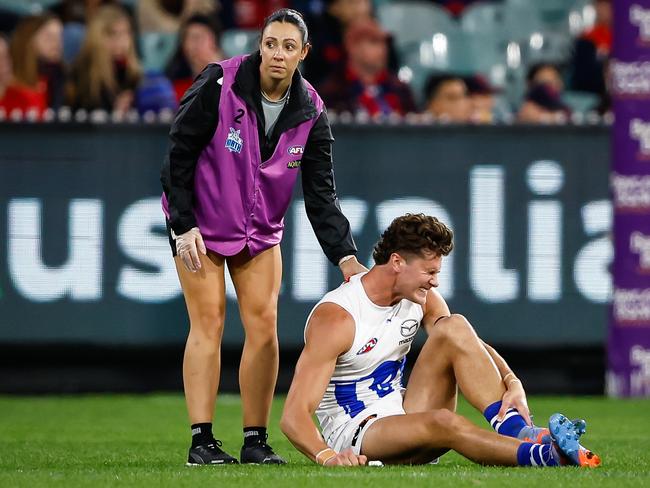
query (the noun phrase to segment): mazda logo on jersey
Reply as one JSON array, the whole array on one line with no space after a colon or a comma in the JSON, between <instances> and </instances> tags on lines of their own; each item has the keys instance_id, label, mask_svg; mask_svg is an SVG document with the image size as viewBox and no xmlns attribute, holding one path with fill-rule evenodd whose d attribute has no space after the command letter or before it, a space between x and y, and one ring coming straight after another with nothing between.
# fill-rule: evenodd
<instances>
[{"instance_id":1,"label":"mazda logo on jersey","mask_svg":"<svg viewBox=\"0 0 650 488\"><path fill-rule=\"evenodd\" d=\"M413 336L417 332L419 323L417 320L411 319L406 319L401 325L400 332L403 337L408 337Z\"/></svg>"},{"instance_id":2,"label":"mazda logo on jersey","mask_svg":"<svg viewBox=\"0 0 650 488\"><path fill-rule=\"evenodd\" d=\"M365 354L366 353L370 351L375 347L378 342L377 338L373 338L367 342L357 353L357 355Z\"/></svg>"}]
</instances>

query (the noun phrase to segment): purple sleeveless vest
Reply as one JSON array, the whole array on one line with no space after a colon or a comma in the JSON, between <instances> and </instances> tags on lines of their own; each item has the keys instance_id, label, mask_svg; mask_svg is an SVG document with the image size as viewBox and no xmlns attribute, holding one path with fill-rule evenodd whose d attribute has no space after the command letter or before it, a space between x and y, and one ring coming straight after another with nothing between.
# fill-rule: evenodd
<instances>
[{"instance_id":1,"label":"purple sleeveless vest","mask_svg":"<svg viewBox=\"0 0 650 488\"><path fill-rule=\"evenodd\" d=\"M279 243L283 235L284 217L289 206L301 159L310 132L323 108L323 102L310 84L302 79L316 108L316 116L282 133L272 156L266 161L261 161L256 114L231 90L237 71L245 56L238 56L219 63L223 69L223 81L219 105L219 118L217 128L211 141L204 149L199 158L196 168L194 184L194 212L197 223L207 248L224 256L235 255L247 246L252 257ZM163 194L163 210L169 219L167 198Z\"/></svg>"}]
</instances>

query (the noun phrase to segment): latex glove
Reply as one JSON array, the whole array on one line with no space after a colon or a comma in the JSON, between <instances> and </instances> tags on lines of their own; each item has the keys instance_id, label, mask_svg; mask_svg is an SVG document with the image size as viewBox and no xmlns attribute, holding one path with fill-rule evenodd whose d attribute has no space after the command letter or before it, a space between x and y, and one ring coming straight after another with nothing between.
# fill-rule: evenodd
<instances>
[{"instance_id":1,"label":"latex glove","mask_svg":"<svg viewBox=\"0 0 650 488\"><path fill-rule=\"evenodd\" d=\"M195 272L201 269L201 263L198 252L200 252L205 255L208 253L198 227L195 227L182 234L177 236L173 234L175 241L177 254L181 259L187 270L191 272Z\"/></svg>"}]
</instances>

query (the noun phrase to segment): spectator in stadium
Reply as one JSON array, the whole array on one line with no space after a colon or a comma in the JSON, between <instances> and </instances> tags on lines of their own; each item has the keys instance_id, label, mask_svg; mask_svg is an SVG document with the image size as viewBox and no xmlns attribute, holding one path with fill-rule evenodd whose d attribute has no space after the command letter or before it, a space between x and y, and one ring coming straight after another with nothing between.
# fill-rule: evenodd
<instances>
[{"instance_id":1,"label":"spectator in stadium","mask_svg":"<svg viewBox=\"0 0 650 488\"><path fill-rule=\"evenodd\" d=\"M215 19L204 15L196 14L185 21L180 30L178 47L167 67L165 72L168 78L172 81L178 102L197 76L209 63L221 61L224 57L220 47L220 28Z\"/></svg>"},{"instance_id":2,"label":"spectator in stadium","mask_svg":"<svg viewBox=\"0 0 650 488\"><path fill-rule=\"evenodd\" d=\"M182 23L193 15L198 14L210 17L216 17L219 2L212 0L138 0L136 7L136 14L138 29L140 33L154 32L161 33L178 33L182 25Z\"/></svg>"},{"instance_id":3,"label":"spectator in stadium","mask_svg":"<svg viewBox=\"0 0 650 488\"><path fill-rule=\"evenodd\" d=\"M14 79L8 39L2 33L0 35L0 118L9 117L30 117L38 118L46 108L46 101L43 92L31 89L23 85L17 84Z\"/></svg>"},{"instance_id":4,"label":"spectator in stadium","mask_svg":"<svg viewBox=\"0 0 650 488\"><path fill-rule=\"evenodd\" d=\"M426 111L436 119L442 122L461 123L466 123L470 121L472 107L471 106L467 86L462 77L452 74L434 74L428 80L425 87L426 101Z\"/></svg>"},{"instance_id":5,"label":"spectator in stadium","mask_svg":"<svg viewBox=\"0 0 650 488\"><path fill-rule=\"evenodd\" d=\"M221 443L213 437L212 423L220 373L220 349L225 317L225 264L235 285L245 337L239 373L243 409L244 443L239 456L242 463L281 464L285 462L268 446L266 431L278 369L277 307L282 271L280 246L283 230L283 218L289 206L295 181L300 170L307 216L328 259L340 268L345 279L366 269L355 260L356 249L347 219L342 215L336 194L332 165L332 135L323 102L296 68L309 52L307 25L297 11L282 8L265 20L258 52L208 65L187 92L170 130L171 146L161 174L164 192L163 209L167 218L171 247L191 322L184 356L183 375L192 434L187 464L230 464L238 461L220 449Z\"/></svg>"},{"instance_id":6,"label":"spectator in stadium","mask_svg":"<svg viewBox=\"0 0 650 488\"><path fill-rule=\"evenodd\" d=\"M130 17L122 8L115 5L105 5L100 8L88 25L85 39L78 57L73 67L69 93L71 104L75 109L82 108L88 110L102 109L122 116L134 106L136 90L142 79L142 68L136 52L135 41Z\"/></svg>"},{"instance_id":7,"label":"spectator in stadium","mask_svg":"<svg viewBox=\"0 0 650 488\"><path fill-rule=\"evenodd\" d=\"M464 79L467 88L470 104L470 121L477 124L491 124L496 121L495 112L495 105L494 90L486 79L481 75L475 75Z\"/></svg>"},{"instance_id":8,"label":"spectator in stadium","mask_svg":"<svg viewBox=\"0 0 650 488\"><path fill-rule=\"evenodd\" d=\"M22 20L18 25L12 36L11 45L11 53L15 83L42 96L43 101L38 105L42 108L58 108L64 104L65 70L62 59L63 46L62 41L62 23L56 16L48 13L40 15L28 17Z\"/></svg>"},{"instance_id":9,"label":"spectator in stadium","mask_svg":"<svg viewBox=\"0 0 650 488\"><path fill-rule=\"evenodd\" d=\"M287 0L232 0L229 2L222 2L224 14L228 13L232 14L230 18L232 22L231 27L241 29L258 29L263 23L265 18L273 12L281 8L287 7L291 2ZM229 8L230 12L226 12Z\"/></svg>"},{"instance_id":10,"label":"spectator in stadium","mask_svg":"<svg viewBox=\"0 0 650 488\"><path fill-rule=\"evenodd\" d=\"M451 449L477 463L510 466L557 466L565 464L595 467L601 463L599 457L579 445L579 437L584 431L584 421L570 421L560 414L552 415L548 429L532 425L523 385L496 350L482 341L465 317L452 313L442 296L435 290L444 257L452 251L452 231L435 217L408 214L394 219L374 248L375 265L366 273L359 274L326 295L312 310L305 327L305 345L297 364L281 420L281 428L295 447L313 461L324 466L362 466L370 460L393 464L424 464L432 462ZM406 389L401 385L405 358L420 326L429 335L414 366ZM496 432L481 429L456 413L458 389L472 406L480 411ZM323 435L315 429L312 417L316 413Z\"/></svg>"},{"instance_id":11,"label":"spectator in stadium","mask_svg":"<svg viewBox=\"0 0 650 488\"><path fill-rule=\"evenodd\" d=\"M442 6L446 9L453 15L457 17L460 17L465 9L471 4L477 0L432 0L436 3Z\"/></svg>"},{"instance_id":12,"label":"spectator in stadium","mask_svg":"<svg viewBox=\"0 0 650 488\"><path fill-rule=\"evenodd\" d=\"M528 90L523 103L518 111L517 120L524 123L565 123L572 112L562 100L562 94L564 86L559 70L553 63L539 63L531 67L527 75Z\"/></svg>"},{"instance_id":13,"label":"spectator in stadium","mask_svg":"<svg viewBox=\"0 0 650 488\"><path fill-rule=\"evenodd\" d=\"M304 64L305 77L319 89L322 82L332 74L337 74L344 71L347 58L344 40L344 33L348 26L355 21L373 18L372 4L371 0L325 0L325 11L320 15L310 18L310 22L313 48Z\"/></svg>"},{"instance_id":14,"label":"spectator in stadium","mask_svg":"<svg viewBox=\"0 0 650 488\"><path fill-rule=\"evenodd\" d=\"M340 73L333 73L321 86L320 91L327 108L339 112L365 112L371 116L397 114L402 115L415 111L415 106L410 88L388 70L388 35L374 19L364 19L350 24L345 34L345 44L348 59L345 70Z\"/></svg>"},{"instance_id":15,"label":"spectator in stadium","mask_svg":"<svg viewBox=\"0 0 650 488\"><path fill-rule=\"evenodd\" d=\"M596 15L594 27L581 35L575 42L570 70L571 74L569 86L574 90L595 93L601 97L601 104L605 103L607 96L606 80L604 75L607 62L609 58L612 46L612 20L613 16L611 0L595 0L594 4Z\"/></svg>"},{"instance_id":16,"label":"spectator in stadium","mask_svg":"<svg viewBox=\"0 0 650 488\"><path fill-rule=\"evenodd\" d=\"M67 63L73 62L79 53L85 34L86 26L103 5L112 4L121 6L129 15L133 19L134 15L132 6L118 0L63 0L50 6L49 10L59 17L63 23L63 46L64 58Z\"/></svg>"}]
</instances>

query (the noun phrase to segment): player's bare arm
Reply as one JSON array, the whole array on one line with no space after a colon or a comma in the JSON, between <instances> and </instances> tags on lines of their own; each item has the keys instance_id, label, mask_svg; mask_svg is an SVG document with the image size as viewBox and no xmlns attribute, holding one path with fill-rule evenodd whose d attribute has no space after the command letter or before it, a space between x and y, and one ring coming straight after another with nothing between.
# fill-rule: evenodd
<instances>
[{"instance_id":1,"label":"player's bare arm","mask_svg":"<svg viewBox=\"0 0 650 488\"><path fill-rule=\"evenodd\" d=\"M365 456L357 456L349 450L337 453L328 447L312 420L312 416L324 394L335 368L337 358L351 348L354 338L354 325L352 317L341 307L333 303L323 303L314 312L309 321L306 331L305 346L296 366L294 377L286 400L280 425L283 432L295 447L313 461L328 466L365 464L366 460Z\"/></svg>"},{"instance_id":2,"label":"player's bare arm","mask_svg":"<svg viewBox=\"0 0 650 488\"><path fill-rule=\"evenodd\" d=\"M449 317L451 314L450 310L446 302L439 292L433 288L429 290L424 308L424 313L422 321L422 326L428 334L429 334L437 321L445 317Z\"/></svg>"}]
</instances>

